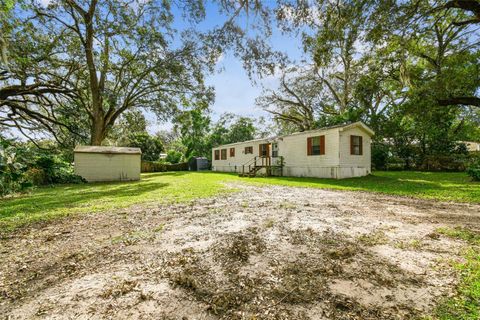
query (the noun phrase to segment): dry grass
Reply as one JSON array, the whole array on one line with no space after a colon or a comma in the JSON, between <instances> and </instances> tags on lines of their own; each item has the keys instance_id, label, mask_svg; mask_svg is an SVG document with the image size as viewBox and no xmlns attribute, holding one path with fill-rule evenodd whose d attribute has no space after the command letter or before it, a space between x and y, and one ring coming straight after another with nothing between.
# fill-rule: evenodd
<instances>
[{"instance_id":1,"label":"dry grass","mask_svg":"<svg viewBox=\"0 0 480 320\"><path fill-rule=\"evenodd\" d=\"M388 242L388 238L382 230L376 230L368 234L364 234L358 237L358 240L362 243L368 246L372 246L385 244Z\"/></svg>"},{"instance_id":2,"label":"dry grass","mask_svg":"<svg viewBox=\"0 0 480 320\"><path fill-rule=\"evenodd\" d=\"M138 285L138 281L132 280L123 279L119 279L112 284L107 287L100 295L101 298L106 299L117 298L136 290L136 288Z\"/></svg>"},{"instance_id":3,"label":"dry grass","mask_svg":"<svg viewBox=\"0 0 480 320\"><path fill-rule=\"evenodd\" d=\"M207 320L232 319L252 320L273 319L400 319L415 319L433 313L438 298L452 293L458 276L446 262L453 258L460 264L465 243L457 238L476 244L478 234L463 229L447 228L462 221L476 231L480 225L477 218L478 206L415 201L398 198L381 198L362 193L345 193L309 189L310 198L305 202L305 189L278 187L249 188L228 197L200 200L195 203L134 208L102 214L95 214L60 220L49 225L27 228L0 240L0 313L16 318L65 318L86 315L95 318L147 318L158 319L199 318ZM470 280L476 273L470 272L466 279Z\"/></svg>"},{"instance_id":4,"label":"dry grass","mask_svg":"<svg viewBox=\"0 0 480 320\"><path fill-rule=\"evenodd\" d=\"M213 246L213 250L207 252L188 249L167 258L165 263L167 267L163 275L167 277L175 287L183 289L200 302L206 304L209 311L223 319L309 319L303 306L322 301L327 303L324 311L330 319L397 319L393 311L380 310L374 307L366 307L347 297L333 292L328 285L334 279L365 278L376 283L380 286L396 286L398 282L420 284L423 280L419 277L407 274L395 266L375 257L344 235L331 232L321 234L310 229L300 230L283 229L287 241L294 246L288 260L269 255L266 250L273 251L265 245L264 234L255 228L226 235ZM251 264L251 257L260 254L265 261L267 270L257 270ZM416 310L403 305L402 312L405 319L415 316ZM299 251L294 248L300 247L307 250Z\"/></svg>"}]
</instances>

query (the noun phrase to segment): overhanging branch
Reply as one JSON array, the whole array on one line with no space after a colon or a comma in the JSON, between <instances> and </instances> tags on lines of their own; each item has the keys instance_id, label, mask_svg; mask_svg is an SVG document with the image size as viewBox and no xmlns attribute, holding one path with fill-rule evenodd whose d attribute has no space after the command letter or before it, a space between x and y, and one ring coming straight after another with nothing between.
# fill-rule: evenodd
<instances>
[{"instance_id":1,"label":"overhanging branch","mask_svg":"<svg viewBox=\"0 0 480 320\"><path fill-rule=\"evenodd\" d=\"M439 105L443 106L456 105L460 105L471 106L480 107L480 98L478 97L451 97L453 98L443 99L439 99L438 101Z\"/></svg>"}]
</instances>

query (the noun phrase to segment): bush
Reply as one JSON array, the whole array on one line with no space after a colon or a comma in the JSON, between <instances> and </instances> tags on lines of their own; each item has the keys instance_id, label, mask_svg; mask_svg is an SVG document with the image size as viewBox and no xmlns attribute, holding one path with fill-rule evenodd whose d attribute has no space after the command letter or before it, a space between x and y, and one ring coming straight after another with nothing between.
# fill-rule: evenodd
<instances>
[{"instance_id":1,"label":"bush","mask_svg":"<svg viewBox=\"0 0 480 320\"><path fill-rule=\"evenodd\" d=\"M183 157L183 154L180 152L175 150L171 150L167 152L167 157L166 155L165 161L171 163L171 164L175 164L180 163Z\"/></svg>"},{"instance_id":2,"label":"bush","mask_svg":"<svg viewBox=\"0 0 480 320\"><path fill-rule=\"evenodd\" d=\"M37 149L24 144L14 143L14 141L2 139L0 137L0 196L4 196L13 193L25 191L35 185L41 185L59 183L79 183L85 181L74 173L73 165L63 160L58 156L46 153Z\"/></svg>"},{"instance_id":3,"label":"bush","mask_svg":"<svg viewBox=\"0 0 480 320\"><path fill-rule=\"evenodd\" d=\"M25 173L26 176L29 181L31 181L33 185L40 185L44 184L46 179L44 170L39 168L29 168Z\"/></svg>"},{"instance_id":4,"label":"bush","mask_svg":"<svg viewBox=\"0 0 480 320\"><path fill-rule=\"evenodd\" d=\"M141 172L156 172L177 171L188 171L188 163L186 162L174 164L171 164L158 162L142 161L141 166Z\"/></svg>"},{"instance_id":5,"label":"bush","mask_svg":"<svg viewBox=\"0 0 480 320\"><path fill-rule=\"evenodd\" d=\"M468 158L467 163L467 167L480 167L480 151L475 151L477 152L470 152Z\"/></svg>"},{"instance_id":6,"label":"bush","mask_svg":"<svg viewBox=\"0 0 480 320\"><path fill-rule=\"evenodd\" d=\"M79 183L84 182L83 178L74 174L74 169L73 165L62 160L58 157L54 155L45 154L41 154L35 159L34 167L43 171L43 180L40 184L56 184L75 183ZM38 173L36 177L41 177Z\"/></svg>"},{"instance_id":7,"label":"bush","mask_svg":"<svg viewBox=\"0 0 480 320\"><path fill-rule=\"evenodd\" d=\"M372 156L371 154L373 168L377 170L383 170L387 169L388 163L390 156L390 150L389 146L383 143L373 143L372 146Z\"/></svg>"},{"instance_id":8,"label":"bush","mask_svg":"<svg viewBox=\"0 0 480 320\"><path fill-rule=\"evenodd\" d=\"M128 136L128 147L136 147L141 149L142 153L142 160L151 161L155 161L159 159L159 155L163 150L163 145L161 141L158 137L151 136L147 132L143 133L133 133Z\"/></svg>"},{"instance_id":9,"label":"bush","mask_svg":"<svg viewBox=\"0 0 480 320\"><path fill-rule=\"evenodd\" d=\"M472 155L472 156L470 165L466 172L474 181L480 181L480 156L479 158L480 153Z\"/></svg>"},{"instance_id":10,"label":"bush","mask_svg":"<svg viewBox=\"0 0 480 320\"><path fill-rule=\"evenodd\" d=\"M29 151L24 148L16 148L10 141L2 140L0 142L0 196L4 196L12 193L25 191L32 186L32 182L29 181L25 173L28 168L26 164L28 158L25 154Z\"/></svg>"},{"instance_id":11,"label":"bush","mask_svg":"<svg viewBox=\"0 0 480 320\"><path fill-rule=\"evenodd\" d=\"M472 167L467 169L467 173L472 179L472 180L476 181L480 181L480 167L478 168L474 168Z\"/></svg>"}]
</instances>

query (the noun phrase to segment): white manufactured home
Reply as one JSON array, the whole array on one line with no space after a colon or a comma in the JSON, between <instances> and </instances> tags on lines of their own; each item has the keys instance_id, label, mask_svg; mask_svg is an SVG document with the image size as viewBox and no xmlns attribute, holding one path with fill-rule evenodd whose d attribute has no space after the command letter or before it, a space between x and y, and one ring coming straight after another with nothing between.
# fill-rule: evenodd
<instances>
[{"instance_id":1,"label":"white manufactured home","mask_svg":"<svg viewBox=\"0 0 480 320\"><path fill-rule=\"evenodd\" d=\"M361 121L349 124L335 126L290 134L277 137L240 142L216 147L212 149L212 170L223 172L236 172L242 175L251 176L258 174L276 174L285 176L308 177L331 178L338 179L363 176L370 174L371 170L371 138L375 133Z\"/></svg>"}]
</instances>

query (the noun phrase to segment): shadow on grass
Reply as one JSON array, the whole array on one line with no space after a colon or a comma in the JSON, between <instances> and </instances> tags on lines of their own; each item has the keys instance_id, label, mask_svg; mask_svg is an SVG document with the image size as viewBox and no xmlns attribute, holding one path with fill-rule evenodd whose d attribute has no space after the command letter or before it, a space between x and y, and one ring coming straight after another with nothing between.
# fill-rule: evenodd
<instances>
[{"instance_id":1,"label":"shadow on grass","mask_svg":"<svg viewBox=\"0 0 480 320\"><path fill-rule=\"evenodd\" d=\"M181 176L188 175L192 173L191 171L170 171L166 172L156 172L146 173L142 173L142 180L144 180L144 177L157 176Z\"/></svg>"},{"instance_id":2,"label":"shadow on grass","mask_svg":"<svg viewBox=\"0 0 480 320\"><path fill-rule=\"evenodd\" d=\"M374 174L364 177L342 179L338 180L334 179L298 177L276 177L247 179L246 181L258 182L267 184L334 189L345 190L356 190L425 198L444 200L449 200L473 202L480 203L480 184L470 181L465 173L451 173L409 172L401 171L403 172L375 172Z\"/></svg>"},{"instance_id":3,"label":"shadow on grass","mask_svg":"<svg viewBox=\"0 0 480 320\"><path fill-rule=\"evenodd\" d=\"M141 195L152 191L167 187L169 183L150 182L154 179L147 178L137 182L109 183L96 183L76 185L68 185L40 188L32 196L28 195L17 198L0 200L0 219L5 218L12 217L19 214L29 214L33 215L45 211L53 211L59 209L66 209L76 207L82 207L82 205L93 205L97 202L105 203L106 202L117 202L123 199Z\"/></svg>"},{"instance_id":4,"label":"shadow on grass","mask_svg":"<svg viewBox=\"0 0 480 320\"><path fill-rule=\"evenodd\" d=\"M237 181L296 187L306 187L345 190L374 192L393 195L430 199L463 202L480 203L480 184L469 181L468 177L463 173L395 172L376 172L371 176L341 180L297 177L240 178L234 173L205 172L194 172L184 171L177 172L145 173L140 181L126 182L109 182L74 185L59 185L51 187L38 188L30 194L7 199L0 199L0 230L2 224L10 226L22 225L29 222L80 212L93 212L128 206L133 204L154 201L174 201L186 200L215 195L220 189L223 181Z\"/></svg>"}]
</instances>

